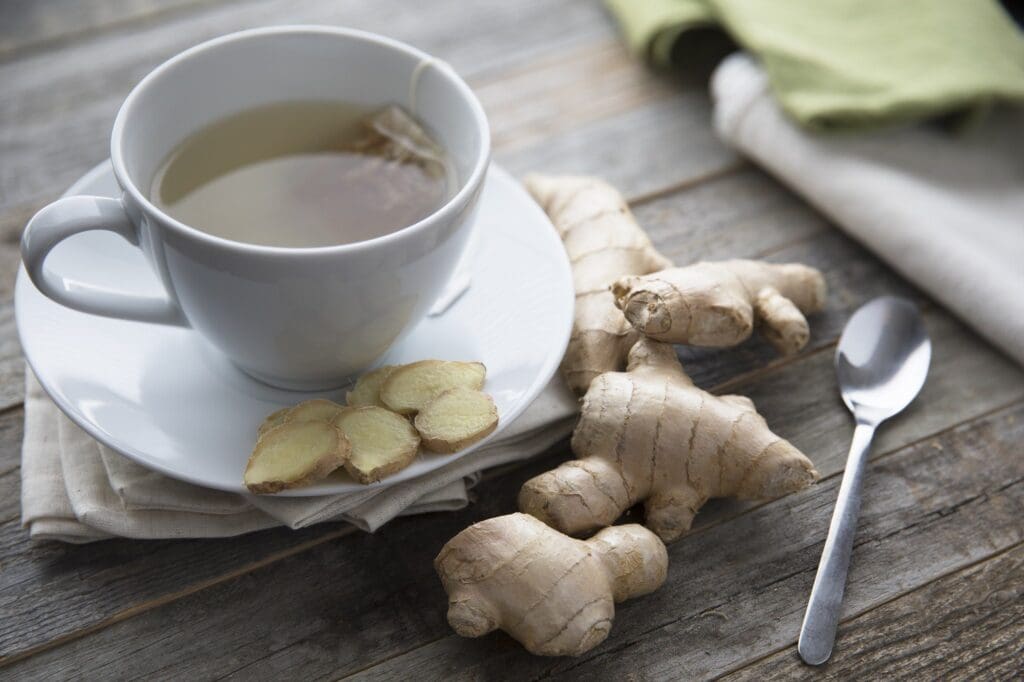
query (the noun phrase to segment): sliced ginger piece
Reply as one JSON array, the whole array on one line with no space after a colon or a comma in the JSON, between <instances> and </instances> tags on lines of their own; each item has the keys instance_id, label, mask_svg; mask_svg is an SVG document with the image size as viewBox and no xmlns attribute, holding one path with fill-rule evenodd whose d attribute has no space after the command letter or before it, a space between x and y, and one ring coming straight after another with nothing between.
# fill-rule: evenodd
<instances>
[{"instance_id":1,"label":"sliced ginger piece","mask_svg":"<svg viewBox=\"0 0 1024 682\"><path fill-rule=\"evenodd\" d=\"M373 483L406 467L415 459L420 445L420 438L417 432L406 418L388 409L376 406L346 407L334 422L352 445L351 457L343 464L347 471L357 481L364 484Z\"/></svg>"},{"instance_id":2,"label":"sliced ginger piece","mask_svg":"<svg viewBox=\"0 0 1024 682\"><path fill-rule=\"evenodd\" d=\"M404 415L411 415L416 413L437 396L451 389L461 387L478 390L483 386L487 369L482 363L434 360L426 360L401 366L394 370L380 388L380 398L389 409Z\"/></svg>"},{"instance_id":3,"label":"sliced ginger piece","mask_svg":"<svg viewBox=\"0 0 1024 682\"><path fill-rule=\"evenodd\" d=\"M347 393L346 398L348 406L371 406L386 407L380 398L380 389L386 380L398 366L392 365L385 365L360 377L351 391Z\"/></svg>"},{"instance_id":4,"label":"sliced ginger piece","mask_svg":"<svg viewBox=\"0 0 1024 682\"><path fill-rule=\"evenodd\" d=\"M345 406L326 399L311 399L298 404L291 409L285 419L286 422L334 422Z\"/></svg>"},{"instance_id":5,"label":"sliced ginger piece","mask_svg":"<svg viewBox=\"0 0 1024 682\"><path fill-rule=\"evenodd\" d=\"M269 431L275 427L285 423L292 407L285 407L274 412L266 417L257 429L257 439L261 438Z\"/></svg>"},{"instance_id":6,"label":"sliced ginger piece","mask_svg":"<svg viewBox=\"0 0 1024 682\"><path fill-rule=\"evenodd\" d=\"M441 453L453 453L463 449L487 436L494 431L498 423L498 413L492 398L485 393L471 388L459 387L443 393L427 404L417 415L414 423L426 449Z\"/></svg>"},{"instance_id":7,"label":"sliced ginger piece","mask_svg":"<svg viewBox=\"0 0 1024 682\"><path fill-rule=\"evenodd\" d=\"M333 424L322 421L299 421L284 423L267 431L257 443L248 461L244 474L244 484L253 493L271 493L302 486L323 478L343 464L350 455L351 447L344 434Z\"/></svg>"}]
</instances>

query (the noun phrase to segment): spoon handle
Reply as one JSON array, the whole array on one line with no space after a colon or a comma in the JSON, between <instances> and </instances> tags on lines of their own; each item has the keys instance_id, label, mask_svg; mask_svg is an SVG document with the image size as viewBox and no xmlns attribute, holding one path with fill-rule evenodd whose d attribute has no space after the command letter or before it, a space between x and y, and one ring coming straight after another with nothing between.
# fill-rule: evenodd
<instances>
[{"instance_id":1,"label":"spoon handle","mask_svg":"<svg viewBox=\"0 0 1024 682\"><path fill-rule=\"evenodd\" d=\"M834 642L861 502L861 493L868 452L875 428L874 424L857 422L836 504L799 636L798 651L804 662L813 665L822 664L830 657Z\"/></svg>"}]
</instances>

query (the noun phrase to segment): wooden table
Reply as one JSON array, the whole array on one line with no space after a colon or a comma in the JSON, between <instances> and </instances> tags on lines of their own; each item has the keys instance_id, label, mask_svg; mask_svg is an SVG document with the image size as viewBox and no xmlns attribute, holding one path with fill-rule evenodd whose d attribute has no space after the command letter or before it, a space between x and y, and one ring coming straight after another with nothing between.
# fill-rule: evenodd
<instances>
[{"instance_id":1,"label":"wooden table","mask_svg":"<svg viewBox=\"0 0 1024 682\"><path fill-rule=\"evenodd\" d=\"M1022 371L767 175L725 148L713 135L706 87L699 79L652 75L625 53L605 12L591 0L400 1L396 0L6 0L0 7L0 522L0 678L285 678L638 678L911 676L925 678L1008 677L1024 668L1024 381ZM21 229L32 213L107 155L107 138L116 109L128 90L155 65L189 45L228 31L275 23L325 23L371 29L411 42L449 61L473 85L491 117L496 160L518 175L530 170L600 174L623 189L660 250L681 264L704 258L750 257L807 262L825 271L832 291L827 310L812 320L813 340L800 356L781 360L759 341L722 353L683 351L683 359L700 386L752 396L773 429L810 455L824 478L811 489L768 504L715 503L702 510L693 533L671 546L668 584L651 596L621 605L609 640L580 659L533 658L502 633L471 641L455 636L445 622L446 599L430 562L445 541L474 521L512 511L520 483L568 456L566 443L523 467L487 476L465 511L399 519L372 536L330 523L301 531L273 530L233 539L198 541L108 541L85 546L29 542L18 518L23 376L11 302ZM828 666L816 671L799 663L794 645L835 498L853 424L838 398L831 362L837 336L852 311L869 298L888 293L909 296L923 305L935 346L931 373L924 391L908 412L882 429L874 451L835 655Z\"/></svg>"}]
</instances>

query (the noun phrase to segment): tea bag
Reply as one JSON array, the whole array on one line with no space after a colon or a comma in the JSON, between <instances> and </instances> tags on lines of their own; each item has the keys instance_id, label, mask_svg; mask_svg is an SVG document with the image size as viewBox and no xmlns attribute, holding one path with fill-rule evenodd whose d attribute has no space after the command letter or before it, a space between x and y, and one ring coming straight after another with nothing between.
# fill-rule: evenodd
<instances>
[{"instance_id":1,"label":"tea bag","mask_svg":"<svg viewBox=\"0 0 1024 682\"><path fill-rule=\"evenodd\" d=\"M368 117L363 123L366 135L354 141L351 146L352 151L378 157L391 164L414 164L430 177L435 179L444 177L446 173L444 152L415 119L399 106L390 105Z\"/></svg>"},{"instance_id":2,"label":"tea bag","mask_svg":"<svg viewBox=\"0 0 1024 682\"><path fill-rule=\"evenodd\" d=\"M367 130L366 137L354 143L355 150L365 153L383 156L391 160L407 163L416 163L426 167L432 167L434 171L444 173L444 154L441 148L426 132L413 117L402 108L396 105L390 105L369 117L364 123Z\"/></svg>"}]
</instances>

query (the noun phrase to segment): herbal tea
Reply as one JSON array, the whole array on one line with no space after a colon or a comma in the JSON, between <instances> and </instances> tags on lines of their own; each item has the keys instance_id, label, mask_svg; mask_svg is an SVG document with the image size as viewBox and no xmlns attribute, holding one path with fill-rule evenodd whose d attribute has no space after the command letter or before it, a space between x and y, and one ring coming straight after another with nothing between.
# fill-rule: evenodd
<instances>
[{"instance_id":1,"label":"herbal tea","mask_svg":"<svg viewBox=\"0 0 1024 682\"><path fill-rule=\"evenodd\" d=\"M373 112L342 102L310 102L282 103L249 110L213 123L188 138L172 152L157 173L150 192L153 203L172 217L203 232L239 242L285 247L319 247L357 242L388 234L423 219L442 205L454 189L453 171L443 150L409 114L395 105Z\"/></svg>"}]
</instances>

